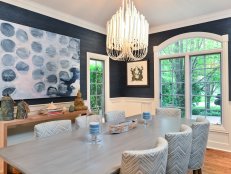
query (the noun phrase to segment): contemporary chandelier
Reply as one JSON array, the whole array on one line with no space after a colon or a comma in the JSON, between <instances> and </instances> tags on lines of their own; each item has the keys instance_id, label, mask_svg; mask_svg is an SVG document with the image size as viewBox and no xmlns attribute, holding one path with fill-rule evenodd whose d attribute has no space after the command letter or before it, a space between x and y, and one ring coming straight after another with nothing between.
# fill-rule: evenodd
<instances>
[{"instance_id":1,"label":"contemporary chandelier","mask_svg":"<svg viewBox=\"0 0 231 174\"><path fill-rule=\"evenodd\" d=\"M148 47L148 43L149 25L147 21L143 15L138 12L133 3L129 0L123 0L122 6L112 17L107 23L107 33L106 48L108 56L112 59L118 61L137 61L143 59L147 55Z\"/></svg>"}]
</instances>

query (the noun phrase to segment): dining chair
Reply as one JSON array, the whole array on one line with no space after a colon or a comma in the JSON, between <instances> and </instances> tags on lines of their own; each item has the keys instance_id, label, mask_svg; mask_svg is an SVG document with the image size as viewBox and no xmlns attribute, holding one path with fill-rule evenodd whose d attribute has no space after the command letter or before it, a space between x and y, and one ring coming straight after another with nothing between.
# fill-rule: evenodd
<instances>
[{"instance_id":1,"label":"dining chair","mask_svg":"<svg viewBox=\"0 0 231 174\"><path fill-rule=\"evenodd\" d=\"M163 115L164 116L170 116L177 117L181 118L181 110L177 108L156 108L156 115L159 116Z\"/></svg>"},{"instance_id":2,"label":"dining chair","mask_svg":"<svg viewBox=\"0 0 231 174\"><path fill-rule=\"evenodd\" d=\"M185 125L181 125L180 132L176 132L168 133L165 135L165 137L168 142L169 147L168 150L168 158L167 165L166 174L186 174L188 169L189 160L191 151L192 135L192 130L189 126Z\"/></svg>"},{"instance_id":3,"label":"dining chair","mask_svg":"<svg viewBox=\"0 0 231 174\"><path fill-rule=\"evenodd\" d=\"M123 111L116 110L114 111L106 112L105 115L105 122L111 123L113 124L117 124L125 121L125 112Z\"/></svg>"},{"instance_id":4,"label":"dining chair","mask_svg":"<svg viewBox=\"0 0 231 174\"><path fill-rule=\"evenodd\" d=\"M202 174L202 170L201 169L203 165L206 148L207 143L208 139L209 128L210 124L208 120L206 118L198 117L194 123L192 125L192 146L190 158L189 163L189 167L187 167L191 170L193 170L193 174L199 173L197 174Z\"/></svg>"},{"instance_id":5,"label":"dining chair","mask_svg":"<svg viewBox=\"0 0 231 174\"><path fill-rule=\"evenodd\" d=\"M77 128L87 128L89 123L92 122L99 122L101 123L102 121L102 117L99 115L83 115L85 116L80 116L75 118L75 121Z\"/></svg>"},{"instance_id":6,"label":"dining chair","mask_svg":"<svg viewBox=\"0 0 231 174\"><path fill-rule=\"evenodd\" d=\"M52 121L38 124L34 126L34 134L36 138L41 138L50 136L62 133L70 132L72 131L72 127L71 120L58 120L56 121Z\"/></svg>"},{"instance_id":7,"label":"dining chair","mask_svg":"<svg viewBox=\"0 0 231 174\"><path fill-rule=\"evenodd\" d=\"M158 137L157 145L155 148L146 150L128 151L123 152L122 155L122 160L121 165L120 174L139 174L137 173L144 174L165 174L166 170L167 159L168 149L168 145L167 141L163 138Z\"/></svg>"}]
</instances>

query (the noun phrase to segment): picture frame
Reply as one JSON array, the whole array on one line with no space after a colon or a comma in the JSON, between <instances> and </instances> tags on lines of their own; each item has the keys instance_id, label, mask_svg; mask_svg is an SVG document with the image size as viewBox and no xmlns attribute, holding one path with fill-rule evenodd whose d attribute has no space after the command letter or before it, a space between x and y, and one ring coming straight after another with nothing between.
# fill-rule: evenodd
<instances>
[{"instance_id":1,"label":"picture frame","mask_svg":"<svg viewBox=\"0 0 231 174\"><path fill-rule=\"evenodd\" d=\"M127 86L132 87L141 87L148 86L149 84L148 67L148 62L146 59L145 61L129 62L127 64Z\"/></svg>"}]
</instances>

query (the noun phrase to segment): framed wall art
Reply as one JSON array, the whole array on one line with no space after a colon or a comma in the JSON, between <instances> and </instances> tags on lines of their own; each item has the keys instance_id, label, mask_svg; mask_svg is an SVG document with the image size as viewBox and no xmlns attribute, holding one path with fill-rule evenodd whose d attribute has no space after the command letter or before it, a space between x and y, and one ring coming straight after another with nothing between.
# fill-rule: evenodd
<instances>
[{"instance_id":1,"label":"framed wall art","mask_svg":"<svg viewBox=\"0 0 231 174\"><path fill-rule=\"evenodd\" d=\"M1 95L11 95L13 99L25 99L46 98L75 96L80 86L80 41L79 39L67 36L30 27L6 21L0 20L0 72L1 76L0 81L0 91Z\"/></svg>"},{"instance_id":2,"label":"framed wall art","mask_svg":"<svg viewBox=\"0 0 231 174\"><path fill-rule=\"evenodd\" d=\"M136 86L138 87L147 86L149 85L148 72L148 61L139 61L135 62L128 62L127 65L127 86Z\"/></svg>"}]
</instances>

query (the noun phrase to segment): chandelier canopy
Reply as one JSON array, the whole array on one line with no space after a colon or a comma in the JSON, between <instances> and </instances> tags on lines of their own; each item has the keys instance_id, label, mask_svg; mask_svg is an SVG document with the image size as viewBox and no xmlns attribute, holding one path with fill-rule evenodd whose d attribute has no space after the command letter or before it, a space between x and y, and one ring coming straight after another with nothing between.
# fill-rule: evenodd
<instances>
[{"instance_id":1,"label":"chandelier canopy","mask_svg":"<svg viewBox=\"0 0 231 174\"><path fill-rule=\"evenodd\" d=\"M107 34L106 47L107 53L110 58L114 60L121 61L137 61L143 59L147 55L148 47L148 43L149 25L147 21L143 15L138 12L133 3L129 0L123 0L122 6L112 17L107 23Z\"/></svg>"}]
</instances>

